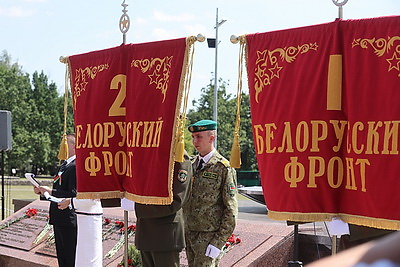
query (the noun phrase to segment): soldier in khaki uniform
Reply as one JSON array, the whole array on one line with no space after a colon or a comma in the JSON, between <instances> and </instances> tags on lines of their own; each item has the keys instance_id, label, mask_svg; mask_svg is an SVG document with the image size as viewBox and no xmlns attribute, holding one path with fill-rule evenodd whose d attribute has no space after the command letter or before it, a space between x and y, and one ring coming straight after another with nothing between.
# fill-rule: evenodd
<instances>
[{"instance_id":1,"label":"soldier in khaki uniform","mask_svg":"<svg viewBox=\"0 0 400 267\"><path fill-rule=\"evenodd\" d=\"M199 154L193 161L194 175L188 201L183 207L185 218L186 253L189 265L190 267L213 266L218 266L218 262L217 258L226 242L233 232L236 225L238 208L236 195L237 191L236 171L229 165L229 161L219 154L214 147L214 141L216 133L217 123L210 120L202 120L189 126L189 130L192 134L192 142Z\"/></svg>"},{"instance_id":2,"label":"soldier in khaki uniform","mask_svg":"<svg viewBox=\"0 0 400 267\"><path fill-rule=\"evenodd\" d=\"M176 161L174 166L173 189L173 202L169 205L147 205L136 203L134 207L137 219L136 225L135 244L138 250L140 250L144 267L180 267L179 254L185 246L184 225L182 206L187 198L188 194L190 181L192 177L192 166L187 152L184 156L185 161L181 163Z\"/></svg>"}]
</instances>

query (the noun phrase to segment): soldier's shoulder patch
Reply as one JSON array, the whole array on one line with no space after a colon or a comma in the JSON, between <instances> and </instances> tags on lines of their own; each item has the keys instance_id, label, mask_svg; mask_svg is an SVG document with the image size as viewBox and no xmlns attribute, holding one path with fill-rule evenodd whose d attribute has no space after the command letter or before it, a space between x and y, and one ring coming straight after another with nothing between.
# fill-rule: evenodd
<instances>
[{"instance_id":1,"label":"soldier's shoulder patch","mask_svg":"<svg viewBox=\"0 0 400 267\"><path fill-rule=\"evenodd\" d=\"M235 196L236 191L236 187L234 183L230 183L228 186L228 189L229 195L233 197L234 196Z\"/></svg>"},{"instance_id":2,"label":"soldier's shoulder patch","mask_svg":"<svg viewBox=\"0 0 400 267\"><path fill-rule=\"evenodd\" d=\"M186 170L181 169L180 171L179 169L178 175L177 177L178 181L182 182L182 183L186 181L187 179L188 174Z\"/></svg>"}]
</instances>

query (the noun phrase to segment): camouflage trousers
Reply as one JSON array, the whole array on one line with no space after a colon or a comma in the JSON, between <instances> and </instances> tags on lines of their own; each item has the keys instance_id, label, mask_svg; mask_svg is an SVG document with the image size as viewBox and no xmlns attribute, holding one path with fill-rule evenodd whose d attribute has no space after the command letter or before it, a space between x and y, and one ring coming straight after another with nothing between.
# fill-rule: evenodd
<instances>
[{"instance_id":1,"label":"camouflage trousers","mask_svg":"<svg viewBox=\"0 0 400 267\"><path fill-rule=\"evenodd\" d=\"M213 259L205 255L206 249L213 237L215 233L213 232L205 232L189 231L185 231L186 245L186 254L188 262L189 267L214 267L218 266L220 257Z\"/></svg>"}]
</instances>

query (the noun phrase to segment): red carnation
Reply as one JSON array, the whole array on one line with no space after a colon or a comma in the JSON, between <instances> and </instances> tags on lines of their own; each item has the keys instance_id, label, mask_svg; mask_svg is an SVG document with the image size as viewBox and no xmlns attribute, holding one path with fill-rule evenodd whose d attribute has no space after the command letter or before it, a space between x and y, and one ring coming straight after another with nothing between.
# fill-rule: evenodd
<instances>
[{"instance_id":1,"label":"red carnation","mask_svg":"<svg viewBox=\"0 0 400 267\"><path fill-rule=\"evenodd\" d=\"M115 226L120 228L124 227L124 222L120 221L116 221L115 224Z\"/></svg>"},{"instance_id":2,"label":"red carnation","mask_svg":"<svg viewBox=\"0 0 400 267\"><path fill-rule=\"evenodd\" d=\"M235 238L233 234L228 238L228 242L233 243L235 242Z\"/></svg>"},{"instance_id":3,"label":"red carnation","mask_svg":"<svg viewBox=\"0 0 400 267\"><path fill-rule=\"evenodd\" d=\"M107 218L104 219L104 224L107 225L111 223L111 220Z\"/></svg>"},{"instance_id":4,"label":"red carnation","mask_svg":"<svg viewBox=\"0 0 400 267\"><path fill-rule=\"evenodd\" d=\"M35 216L37 214L37 210L35 209L28 209L25 214L28 216L26 217L30 217L28 218Z\"/></svg>"}]
</instances>

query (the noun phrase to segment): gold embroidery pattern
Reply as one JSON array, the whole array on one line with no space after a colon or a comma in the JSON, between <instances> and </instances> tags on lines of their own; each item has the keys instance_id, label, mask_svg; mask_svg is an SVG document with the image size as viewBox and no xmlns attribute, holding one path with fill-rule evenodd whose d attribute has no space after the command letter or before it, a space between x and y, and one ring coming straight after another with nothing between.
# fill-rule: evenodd
<instances>
[{"instance_id":1,"label":"gold embroidery pattern","mask_svg":"<svg viewBox=\"0 0 400 267\"><path fill-rule=\"evenodd\" d=\"M102 65L87 67L83 69L81 68L76 69L75 72L76 73L75 78L74 95L73 93L74 99L74 109L76 109L76 103L77 99L82 93L82 92L86 90L86 86L87 86L89 82L88 80L90 79L94 79L98 73L109 68L109 64L100 64Z\"/></svg>"},{"instance_id":2,"label":"gold embroidery pattern","mask_svg":"<svg viewBox=\"0 0 400 267\"><path fill-rule=\"evenodd\" d=\"M255 87L256 94L255 98L257 103L260 101L258 96L262 91L264 87L270 85L273 78L280 79L280 72L283 68L282 65L283 62L292 63L296 58L300 54L304 54L312 50L316 51L318 49L318 45L315 43L311 43L309 44L304 44L296 47L292 46L283 48L277 48L271 51L269 50L257 51L257 57L255 69Z\"/></svg>"},{"instance_id":3,"label":"gold embroidery pattern","mask_svg":"<svg viewBox=\"0 0 400 267\"><path fill-rule=\"evenodd\" d=\"M397 70L397 76L400 77L400 36L389 37L388 35L387 39L383 38L377 38L379 39L374 38L370 39L366 38L362 39L363 38L354 39L352 43L352 49L356 46L360 46L361 48L368 49L369 45L373 49L375 54L379 57L385 56L388 63L388 73L392 70ZM393 47L393 55L390 54Z\"/></svg>"},{"instance_id":4,"label":"gold embroidery pattern","mask_svg":"<svg viewBox=\"0 0 400 267\"><path fill-rule=\"evenodd\" d=\"M160 90L163 95L163 102L165 101L166 93L168 89L168 85L170 76L170 72L172 63L173 56L161 58L153 58L150 60L148 59L132 60L131 67L135 67L139 68L144 73L149 72L148 76L149 78L149 85L155 84L155 90Z\"/></svg>"}]
</instances>

